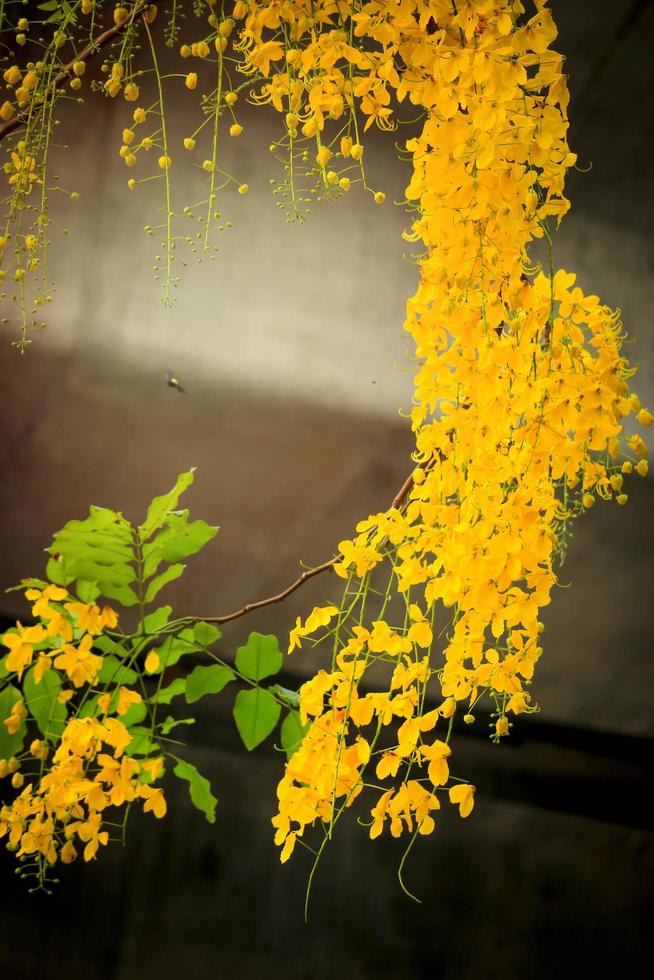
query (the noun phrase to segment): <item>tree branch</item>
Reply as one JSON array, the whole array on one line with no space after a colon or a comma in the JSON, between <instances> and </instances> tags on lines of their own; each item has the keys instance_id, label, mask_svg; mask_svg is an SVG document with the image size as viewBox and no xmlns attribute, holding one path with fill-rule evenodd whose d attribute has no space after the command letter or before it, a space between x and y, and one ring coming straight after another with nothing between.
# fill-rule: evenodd
<instances>
[{"instance_id":1,"label":"tree branch","mask_svg":"<svg viewBox=\"0 0 654 980\"><path fill-rule=\"evenodd\" d=\"M200 621L219 624L234 620L263 607L281 602L310 579L332 568L339 559L338 554L328 561L304 572L286 588L277 594L253 603L248 603L238 610L226 615L210 617L196 616L188 617L189 621L196 622ZM390 508L402 509L414 484L412 470L393 499ZM429 470L433 462L422 467Z\"/></svg>"},{"instance_id":2,"label":"tree branch","mask_svg":"<svg viewBox=\"0 0 654 980\"><path fill-rule=\"evenodd\" d=\"M106 30L88 44L74 59L69 62L55 78L49 86L49 90L56 90L66 83L73 73L73 65L81 61L87 63L117 36L133 24L136 19L143 14L145 10L153 4L154 0L140 0L133 9L131 15L125 23L120 25L114 25ZM29 108L20 112L13 118L0 127L0 141L16 129L25 124L29 117Z\"/></svg>"}]
</instances>

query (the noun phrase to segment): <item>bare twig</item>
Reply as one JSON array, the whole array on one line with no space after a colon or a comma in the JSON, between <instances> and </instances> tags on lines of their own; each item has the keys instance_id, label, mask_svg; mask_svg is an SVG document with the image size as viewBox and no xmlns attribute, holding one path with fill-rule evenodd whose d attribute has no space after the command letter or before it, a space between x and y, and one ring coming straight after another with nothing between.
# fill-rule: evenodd
<instances>
[{"instance_id":1,"label":"bare twig","mask_svg":"<svg viewBox=\"0 0 654 980\"><path fill-rule=\"evenodd\" d=\"M278 594L253 603L248 603L240 609L230 614L214 617L203 617L197 616L189 617L190 620L221 624L238 618L258 609L282 601L308 580L329 569L338 561L338 555L330 560L301 574L294 582Z\"/></svg>"},{"instance_id":2,"label":"bare twig","mask_svg":"<svg viewBox=\"0 0 654 980\"><path fill-rule=\"evenodd\" d=\"M67 64L51 83L50 89L56 90L66 83L73 73L73 65L81 61L87 63L117 36L133 24L136 19L143 14L145 10L153 4L153 0L140 0L133 9L130 18L121 25L115 24L89 43L76 57ZM29 117L29 108L20 112L13 118L0 127L0 141L16 129L25 124Z\"/></svg>"},{"instance_id":3,"label":"bare twig","mask_svg":"<svg viewBox=\"0 0 654 980\"><path fill-rule=\"evenodd\" d=\"M332 568L341 559L338 555L328 561L304 572L284 590L272 596L253 603L249 603L234 612L221 616L208 617L198 616L187 617L190 621L196 622L200 621L221 624L241 617L251 612L269 605L281 602L310 579ZM393 499L391 508L401 509L405 503L414 483L412 470ZM428 464L422 468L429 469L432 464Z\"/></svg>"}]
</instances>

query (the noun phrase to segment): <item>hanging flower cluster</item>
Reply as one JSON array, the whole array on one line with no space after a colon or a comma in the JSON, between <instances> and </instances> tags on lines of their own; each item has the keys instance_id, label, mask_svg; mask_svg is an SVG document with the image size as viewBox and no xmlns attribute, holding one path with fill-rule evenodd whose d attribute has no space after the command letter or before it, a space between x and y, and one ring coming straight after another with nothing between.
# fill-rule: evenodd
<instances>
[{"instance_id":1,"label":"hanging flower cluster","mask_svg":"<svg viewBox=\"0 0 654 980\"><path fill-rule=\"evenodd\" d=\"M301 713L312 725L279 786L279 815L273 819L284 861L307 827L320 821L329 828L365 785L378 787L369 834L377 837L388 818L391 834L432 832L443 788L465 817L473 807L474 787L450 777L450 739L453 715L466 702L465 721L473 722L472 708L485 693L494 700L495 739L509 733L509 716L536 709L528 690L541 649L540 609L548 604L555 581L554 559L564 546L568 523L601 496L625 504L623 473L647 474L647 449L639 434L624 439L623 418L634 413L643 426L653 419L628 390L629 367L620 352L622 334L618 315L575 286L575 275L552 268L551 227L569 208L562 192L566 170L576 162L566 143L568 95L560 56L550 49L557 32L544 2L528 20L520 2L369 3L351 17L355 33L369 42L354 58L317 30L314 4L313 41L297 63L327 73L310 91L309 125L320 131L328 95L366 95L360 110L384 127L390 126L389 92L426 112L422 132L407 142L414 166L406 197L418 211L408 238L424 245L418 290L408 303L405 327L414 340L418 362L412 417L417 465L407 505L361 521L356 539L340 543L339 575L360 581L360 595L365 597L372 569L390 563L392 587L405 599L404 624L395 628L384 616L367 624L361 608L353 626L349 586L339 616L333 666L306 683L300 691ZM260 31L284 13L268 4L246 22L253 38L252 63L266 45ZM551 260L546 272L531 269L526 247L537 238L545 238ZM388 689L377 694L359 691L364 674L378 678L379 662L387 665ZM292 632L291 645L323 626L320 609ZM436 620L448 632L442 661L434 655L433 630ZM441 706L425 712L425 694L433 677L441 690ZM336 74L336 53L355 74ZM301 35L297 10L288 36Z\"/></svg>"}]
</instances>

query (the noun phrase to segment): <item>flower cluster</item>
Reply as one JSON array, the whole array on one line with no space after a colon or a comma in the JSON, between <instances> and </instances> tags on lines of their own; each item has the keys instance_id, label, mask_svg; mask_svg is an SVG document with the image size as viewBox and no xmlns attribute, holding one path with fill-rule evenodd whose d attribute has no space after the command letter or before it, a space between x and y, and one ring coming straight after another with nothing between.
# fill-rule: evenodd
<instances>
[{"instance_id":1,"label":"flower cluster","mask_svg":"<svg viewBox=\"0 0 654 980\"><path fill-rule=\"evenodd\" d=\"M322 671L301 689L301 707L312 726L280 783L277 839L285 859L296 839L317 818L329 828L365 785L377 789L370 834L377 837L388 816L392 834L431 832L443 787L465 817L472 809L474 787L449 775L450 736L454 714L467 702L463 721L473 722L472 707L487 693L494 703L494 739L509 733L509 716L536 709L528 689L541 650L541 609L550 602L556 556L564 549L569 522L602 497L625 503L624 473L647 474L647 448L639 434L624 438L623 419L631 414L646 427L653 419L628 388L629 366L620 351L622 336L618 315L575 286L575 276L552 266L552 230L570 206L562 193L566 171L576 161L566 141L568 96L561 57L549 48L557 32L544 1L528 19L522 3L481 0L367 4L352 17L354 33L370 42L348 63L356 66L353 86L341 88L347 98L365 90L370 96L361 111L389 126L388 93L425 111L422 133L406 142L414 164L406 195L417 213L407 238L424 246L418 290L408 303L405 328L414 340L418 363L412 419L416 442L412 487L405 505L361 522L356 539L341 543L336 571L349 581L336 629L330 631L337 651L331 672ZM362 612L372 573L390 565L389 589L405 599L404 624L394 627L384 615L368 626ZM534 269L526 248L536 239L544 239L550 259L545 270ZM251 58L257 58L266 17L250 13ZM378 685L380 663L387 667L388 690L361 693L363 674ZM309 124L321 129L326 83L320 82ZM293 631L291 642L323 625L318 609ZM442 659L436 656L432 634L437 615L446 638ZM352 583L360 581L357 623L350 627ZM430 679L437 681L441 704L427 711ZM334 82L334 59L326 57L325 75ZM317 62L302 52L298 71ZM277 16L277 6L260 4L268 18ZM315 6L309 32L317 36ZM288 34L303 36L297 20ZM365 56L367 78L358 75Z\"/></svg>"},{"instance_id":2,"label":"flower cluster","mask_svg":"<svg viewBox=\"0 0 654 980\"><path fill-rule=\"evenodd\" d=\"M35 873L41 883L45 880L48 867L58 860L69 864L77 855L76 841L82 846L85 862L95 858L98 848L109 841L108 825L121 826L106 818L108 809L126 807L136 800L142 800L144 809L162 818L167 809L162 790L151 785L163 772L163 758L132 758L133 736L128 729L130 709L142 702L141 693L119 682L116 670L93 646L103 631L117 628L117 616L113 608L77 601L65 588L52 584L25 590L37 623L31 627L18 624L1 639L8 652L4 660L4 678L0 685L0 695L8 705L15 698L7 717L0 720L8 736L15 736L23 743L27 724L38 726L43 737L34 739L8 759L0 759L0 777L10 777L11 787L19 793L0 809L0 836L24 863L24 871ZM110 668L102 681L104 665ZM106 682L117 675L117 683Z\"/></svg>"}]
</instances>

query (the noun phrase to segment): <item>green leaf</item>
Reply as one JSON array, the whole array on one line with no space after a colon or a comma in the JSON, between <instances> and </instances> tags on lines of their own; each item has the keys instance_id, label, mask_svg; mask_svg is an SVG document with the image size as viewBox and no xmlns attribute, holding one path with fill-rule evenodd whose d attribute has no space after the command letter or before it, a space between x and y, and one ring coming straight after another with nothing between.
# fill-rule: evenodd
<instances>
[{"instance_id":1,"label":"green leaf","mask_svg":"<svg viewBox=\"0 0 654 980\"><path fill-rule=\"evenodd\" d=\"M179 476L172 490L165 494L154 498L149 506L145 520L138 530L142 541L146 541L154 531L163 526L169 514L174 511L181 496L184 492L193 482L195 467Z\"/></svg>"},{"instance_id":2,"label":"green leaf","mask_svg":"<svg viewBox=\"0 0 654 980\"><path fill-rule=\"evenodd\" d=\"M102 594L108 598L118 602L125 607L131 607L137 604L139 600L137 594L128 586L119 587L110 585L105 582L102 583Z\"/></svg>"},{"instance_id":3,"label":"green leaf","mask_svg":"<svg viewBox=\"0 0 654 980\"><path fill-rule=\"evenodd\" d=\"M298 750L304 736L308 730L309 725L303 725L300 719L299 711L291 710L288 713L282 724L280 733L281 737L281 744L285 751L288 759Z\"/></svg>"},{"instance_id":4,"label":"green leaf","mask_svg":"<svg viewBox=\"0 0 654 980\"><path fill-rule=\"evenodd\" d=\"M110 655L104 657L97 679L101 684L110 683L118 685L128 685L132 684L137 680L138 676L137 672L128 667L124 666L119 658Z\"/></svg>"},{"instance_id":5,"label":"green leaf","mask_svg":"<svg viewBox=\"0 0 654 980\"><path fill-rule=\"evenodd\" d=\"M95 717L100 714L100 708L98 702L99 694L86 699L77 711L77 716L80 718Z\"/></svg>"},{"instance_id":6,"label":"green leaf","mask_svg":"<svg viewBox=\"0 0 654 980\"><path fill-rule=\"evenodd\" d=\"M8 593L18 591L22 592L30 588L34 588L42 590L49 584L43 580L35 578L25 578L21 580L20 584L4 589Z\"/></svg>"},{"instance_id":7,"label":"green leaf","mask_svg":"<svg viewBox=\"0 0 654 980\"><path fill-rule=\"evenodd\" d=\"M175 719L175 717L168 715L161 725L161 734L164 736L168 734L176 727L180 725L190 725L195 724L196 719L194 718Z\"/></svg>"},{"instance_id":8,"label":"green leaf","mask_svg":"<svg viewBox=\"0 0 654 980\"><path fill-rule=\"evenodd\" d=\"M231 668L217 664L196 667L186 679L186 703L194 703L207 694L216 694L223 690L228 683L235 679L235 675Z\"/></svg>"},{"instance_id":9,"label":"green leaf","mask_svg":"<svg viewBox=\"0 0 654 980\"><path fill-rule=\"evenodd\" d=\"M257 632L251 632L245 645L237 649L235 664L238 671L251 680L258 681L279 672L283 661L277 638L273 635L263 635Z\"/></svg>"},{"instance_id":10,"label":"green leaf","mask_svg":"<svg viewBox=\"0 0 654 980\"><path fill-rule=\"evenodd\" d=\"M59 586L66 587L73 581L74 576L68 573L64 566L63 560L57 559L51 557L47 562L46 567L46 575L49 581Z\"/></svg>"},{"instance_id":11,"label":"green leaf","mask_svg":"<svg viewBox=\"0 0 654 980\"><path fill-rule=\"evenodd\" d=\"M277 684L269 687L269 691L291 708L299 708L300 698L299 691L289 689Z\"/></svg>"},{"instance_id":12,"label":"green leaf","mask_svg":"<svg viewBox=\"0 0 654 980\"><path fill-rule=\"evenodd\" d=\"M107 530L95 528L88 520L83 522L75 521L69 522L64 528L53 536L53 544L50 550L60 553L66 558L78 558L91 557L108 564L119 563L126 564L132 562L135 558L130 535L126 535L123 523Z\"/></svg>"},{"instance_id":13,"label":"green leaf","mask_svg":"<svg viewBox=\"0 0 654 980\"><path fill-rule=\"evenodd\" d=\"M83 580L80 580L76 586L77 595L81 602L88 604L93 603L99 595L100 591L96 583Z\"/></svg>"},{"instance_id":14,"label":"green leaf","mask_svg":"<svg viewBox=\"0 0 654 980\"><path fill-rule=\"evenodd\" d=\"M0 658L0 679L4 678L9 675L9 671L6 666L6 656ZM0 718L0 723L2 720Z\"/></svg>"},{"instance_id":15,"label":"green leaf","mask_svg":"<svg viewBox=\"0 0 654 980\"><path fill-rule=\"evenodd\" d=\"M177 636L169 636L157 650L161 663L160 671L175 664L185 655L198 652L199 648L195 642L193 630L189 628L181 631Z\"/></svg>"},{"instance_id":16,"label":"green leaf","mask_svg":"<svg viewBox=\"0 0 654 980\"><path fill-rule=\"evenodd\" d=\"M144 720L147 714L147 708L145 703L142 701L131 705L123 715L119 716L119 720L129 729Z\"/></svg>"},{"instance_id":17,"label":"green leaf","mask_svg":"<svg viewBox=\"0 0 654 980\"><path fill-rule=\"evenodd\" d=\"M135 560L131 526L122 515L106 508L91 507L87 519L69 521L53 538L53 544L48 550L53 558L48 562L47 573L49 578L58 584L67 585L74 579L81 580L78 589L79 596L103 594L128 606L139 601L128 585L136 579L133 565Z\"/></svg>"},{"instance_id":18,"label":"green leaf","mask_svg":"<svg viewBox=\"0 0 654 980\"><path fill-rule=\"evenodd\" d=\"M133 568L126 564L101 564L97 556L82 556L65 561L67 572L76 579L83 579L97 584L103 594L108 594L105 590L105 586L117 588L123 588L135 580L136 576Z\"/></svg>"},{"instance_id":19,"label":"green leaf","mask_svg":"<svg viewBox=\"0 0 654 980\"><path fill-rule=\"evenodd\" d=\"M176 562L200 551L217 533L218 527L211 526L201 520L188 523L188 511L182 511L168 515L165 528L150 542L143 547L144 564L143 573L145 578L149 578L156 570L161 561Z\"/></svg>"},{"instance_id":20,"label":"green leaf","mask_svg":"<svg viewBox=\"0 0 654 980\"><path fill-rule=\"evenodd\" d=\"M189 783L189 790L191 801L196 808L205 813L206 818L209 823L215 823L215 812L218 801L213 795L209 781L199 773L195 767L186 761L179 760L173 771L175 775Z\"/></svg>"},{"instance_id":21,"label":"green leaf","mask_svg":"<svg viewBox=\"0 0 654 980\"><path fill-rule=\"evenodd\" d=\"M130 729L130 734L133 740L125 747L125 754L129 756L140 755L144 756L156 751L160 751L160 745L152 738L152 734L149 728L139 726L135 726Z\"/></svg>"},{"instance_id":22,"label":"green leaf","mask_svg":"<svg viewBox=\"0 0 654 980\"><path fill-rule=\"evenodd\" d=\"M125 650L121 643L113 639L106 634L102 634L94 638L93 643L93 648L99 650L103 653L107 654L117 652L119 657L123 657L127 655Z\"/></svg>"},{"instance_id":23,"label":"green leaf","mask_svg":"<svg viewBox=\"0 0 654 980\"><path fill-rule=\"evenodd\" d=\"M183 573L186 567L184 564L178 563L171 565L162 573L150 581L145 594L145 603L147 604L153 601L159 592L164 586L180 577Z\"/></svg>"},{"instance_id":24,"label":"green leaf","mask_svg":"<svg viewBox=\"0 0 654 980\"><path fill-rule=\"evenodd\" d=\"M0 758L8 759L18 754L22 749L26 732L25 719L21 720L20 726L16 733L10 735L2 721L10 717L12 706L22 699L20 691L11 684L0 691Z\"/></svg>"},{"instance_id":25,"label":"green leaf","mask_svg":"<svg viewBox=\"0 0 654 980\"><path fill-rule=\"evenodd\" d=\"M143 619L141 632L146 635L155 634L164 627L168 622L173 609L170 605L160 607L148 615Z\"/></svg>"},{"instance_id":26,"label":"green leaf","mask_svg":"<svg viewBox=\"0 0 654 980\"><path fill-rule=\"evenodd\" d=\"M61 678L55 669L46 670L38 684L35 678L35 666L26 672L23 683L23 691L29 712L35 719L40 730L44 736L54 743L61 735L65 727L67 718L67 710L66 705L57 699L62 687Z\"/></svg>"},{"instance_id":27,"label":"green leaf","mask_svg":"<svg viewBox=\"0 0 654 980\"><path fill-rule=\"evenodd\" d=\"M197 622L194 627L194 638L201 646L206 647L210 646L218 640L221 636L221 632L214 626L205 622Z\"/></svg>"},{"instance_id":28,"label":"green leaf","mask_svg":"<svg viewBox=\"0 0 654 980\"><path fill-rule=\"evenodd\" d=\"M233 712L236 725L242 740L248 750L251 750L261 743L273 730L279 718L281 707L272 695L266 690L257 687L250 690L239 692L236 697Z\"/></svg>"},{"instance_id":29,"label":"green leaf","mask_svg":"<svg viewBox=\"0 0 654 980\"><path fill-rule=\"evenodd\" d=\"M158 691L149 699L152 704L170 704L172 698L185 693L186 687L186 678L176 678L166 687L162 688Z\"/></svg>"}]
</instances>

